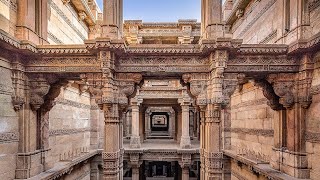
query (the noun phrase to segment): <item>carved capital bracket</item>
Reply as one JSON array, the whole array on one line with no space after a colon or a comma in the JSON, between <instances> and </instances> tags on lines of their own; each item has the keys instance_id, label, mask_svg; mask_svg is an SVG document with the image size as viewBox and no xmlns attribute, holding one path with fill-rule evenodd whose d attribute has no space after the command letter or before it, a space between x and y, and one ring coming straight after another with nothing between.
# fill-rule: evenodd
<instances>
[{"instance_id":1,"label":"carved capital bracket","mask_svg":"<svg viewBox=\"0 0 320 180\"><path fill-rule=\"evenodd\" d=\"M280 97L276 95L276 94L273 89L272 85L267 81L263 79L259 79L261 80L256 80L254 81L254 85L258 86L262 88L263 94L268 100L267 104L271 107L271 109L275 110L279 110L283 109L283 107L279 102Z\"/></svg>"},{"instance_id":2,"label":"carved capital bracket","mask_svg":"<svg viewBox=\"0 0 320 180\"><path fill-rule=\"evenodd\" d=\"M138 153L130 153L130 159L129 163L132 168L139 168L143 161L141 160L140 159L140 154Z\"/></svg>"},{"instance_id":3,"label":"carved capital bracket","mask_svg":"<svg viewBox=\"0 0 320 180\"><path fill-rule=\"evenodd\" d=\"M186 168L190 168L188 167L192 164L191 155L192 154L184 153L181 155L181 160L178 161L179 164L182 169Z\"/></svg>"},{"instance_id":4,"label":"carved capital bracket","mask_svg":"<svg viewBox=\"0 0 320 180\"><path fill-rule=\"evenodd\" d=\"M182 79L185 84L189 84L189 89L190 94L196 98L196 104L199 105L206 105L208 102L207 95L207 85L209 77L209 74L205 73L193 73L191 74L187 73L189 74L184 74L182 75Z\"/></svg>"},{"instance_id":5,"label":"carved capital bracket","mask_svg":"<svg viewBox=\"0 0 320 180\"><path fill-rule=\"evenodd\" d=\"M268 76L267 81L272 84L274 92L279 98L279 103L284 106L283 107L287 108L291 108L296 101L295 95L296 89L294 79L295 81L295 74L272 74Z\"/></svg>"},{"instance_id":6,"label":"carved capital bracket","mask_svg":"<svg viewBox=\"0 0 320 180\"><path fill-rule=\"evenodd\" d=\"M44 103L44 96L48 94L50 87L50 85L43 75L39 75L39 76L31 78L29 81L30 85L30 94L31 92L30 99L30 104L33 110L38 110Z\"/></svg>"},{"instance_id":7,"label":"carved capital bracket","mask_svg":"<svg viewBox=\"0 0 320 180\"><path fill-rule=\"evenodd\" d=\"M118 90L118 101L120 105L124 107L128 105L129 104L128 99L128 97L134 97L136 93L139 88L137 86L142 80L142 75L139 73L116 73L115 75L117 82Z\"/></svg>"},{"instance_id":8,"label":"carved capital bracket","mask_svg":"<svg viewBox=\"0 0 320 180\"><path fill-rule=\"evenodd\" d=\"M59 79L59 77L51 74L39 74L35 75L33 74L29 74L29 78L30 98L30 104L33 110L37 110L41 107L43 112L49 111L54 105L54 101L56 97L60 94L61 88L62 87L67 85L68 81L64 79Z\"/></svg>"},{"instance_id":9,"label":"carved capital bracket","mask_svg":"<svg viewBox=\"0 0 320 180\"><path fill-rule=\"evenodd\" d=\"M231 104L230 103L231 96L239 86L239 82L238 78L240 74L225 74L225 77L223 81L223 85L222 94L224 99L222 103L222 107L224 108Z\"/></svg>"}]
</instances>

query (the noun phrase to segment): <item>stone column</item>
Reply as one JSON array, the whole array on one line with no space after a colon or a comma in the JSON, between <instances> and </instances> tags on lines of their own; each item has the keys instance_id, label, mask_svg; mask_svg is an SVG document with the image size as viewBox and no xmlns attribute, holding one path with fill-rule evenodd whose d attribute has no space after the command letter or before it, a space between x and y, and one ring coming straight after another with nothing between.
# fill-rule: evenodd
<instances>
[{"instance_id":1,"label":"stone column","mask_svg":"<svg viewBox=\"0 0 320 180\"><path fill-rule=\"evenodd\" d=\"M203 178L205 177L205 167L206 165L204 153L205 151L205 144L206 146L205 140L205 136L206 132L205 127L205 114L206 106L204 105L202 106L200 106L200 163L201 161L200 168L200 177Z\"/></svg>"},{"instance_id":2,"label":"stone column","mask_svg":"<svg viewBox=\"0 0 320 180\"><path fill-rule=\"evenodd\" d=\"M285 137L281 139L282 141L275 142L275 146L281 143L286 143L279 149L274 148L275 151L272 160L272 164L275 168L279 168L284 172L296 178L306 179L310 177L310 169L308 169L308 165L305 140L305 130L306 112L311 102L311 97L309 96L310 82L312 72L308 71L306 67L310 67L306 61L301 67L306 69L295 75L293 74L276 74L268 76L268 81L272 83L275 94L279 96L279 102L285 109L280 114L280 119L286 119L284 121L277 123L282 126L280 133L282 132ZM276 126L274 130L277 130ZM308 61L308 59L304 60Z\"/></svg>"},{"instance_id":3,"label":"stone column","mask_svg":"<svg viewBox=\"0 0 320 180\"><path fill-rule=\"evenodd\" d=\"M145 112L145 139L149 138L151 134L151 130L150 119L151 111L149 107Z\"/></svg>"},{"instance_id":4,"label":"stone column","mask_svg":"<svg viewBox=\"0 0 320 180\"><path fill-rule=\"evenodd\" d=\"M139 180L139 167L132 167L132 180Z\"/></svg>"},{"instance_id":5,"label":"stone column","mask_svg":"<svg viewBox=\"0 0 320 180\"><path fill-rule=\"evenodd\" d=\"M20 0L19 3L18 8L17 17L16 36L21 40L26 40L38 45L39 44L48 44L47 38L48 28L47 29L48 18L47 14L48 8L48 0Z\"/></svg>"},{"instance_id":6,"label":"stone column","mask_svg":"<svg viewBox=\"0 0 320 180\"><path fill-rule=\"evenodd\" d=\"M202 33L202 37L205 39L213 39L219 37L223 37L223 33L222 16L222 1L220 0L202 0L201 3L201 15Z\"/></svg>"},{"instance_id":7,"label":"stone column","mask_svg":"<svg viewBox=\"0 0 320 180\"><path fill-rule=\"evenodd\" d=\"M120 132L118 104L103 104L103 109L105 117L105 140L104 151L102 155L104 163L104 179L107 180L116 180L120 179L120 153L121 155L120 146Z\"/></svg>"},{"instance_id":8,"label":"stone column","mask_svg":"<svg viewBox=\"0 0 320 180\"><path fill-rule=\"evenodd\" d=\"M108 37L112 39L117 39L119 38L121 33L120 32L122 29L122 21L123 17L122 12L122 0L104 0L103 7L103 18L102 33L102 37Z\"/></svg>"},{"instance_id":9,"label":"stone column","mask_svg":"<svg viewBox=\"0 0 320 180\"><path fill-rule=\"evenodd\" d=\"M182 170L182 180L189 180L189 167L183 167Z\"/></svg>"},{"instance_id":10,"label":"stone column","mask_svg":"<svg viewBox=\"0 0 320 180\"><path fill-rule=\"evenodd\" d=\"M191 154L185 154L187 153L183 154L182 153L181 161L179 161L180 166L182 170L182 180L189 180L189 168L191 164Z\"/></svg>"},{"instance_id":11,"label":"stone column","mask_svg":"<svg viewBox=\"0 0 320 180\"><path fill-rule=\"evenodd\" d=\"M137 98L133 98L135 99L131 99L132 118L132 133L130 141L130 147L133 148L140 148L141 146L140 142L139 129L139 105L140 103Z\"/></svg>"},{"instance_id":12,"label":"stone column","mask_svg":"<svg viewBox=\"0 0 320 180\"><path fill-rule=\"evenodd\" d=\"M90 179L93 180L99 180L99 170L98 166L99 162L98 157L94 157L92 161L90 163Z\"/></svg>"},{"instance_id":13,"label":"stone column","mask_svg":"<svg viewBox=\"0 0 320 180\"><path fill-rule=\"evenodd\" d=\"M182 133L180 143L180 147L184 149L187 148L191 148L191 143L189 133L189 103L183 103L181 104L182 114Z\"/></svg>"},{"instance_id":14,"label":"stone column","mask_svg":"<svg viewBox=\"0 0 320 180\"><path fill-rule=\"evenodd\" d=\"M205 180L210 179L221 179L222 177L222 154L220 144L220 139L221 134L220 129L220 113L221 109L219 104L208 104L207 106L205 124L205 147L204 151L205 165Z\"/></svg>"},{"instance_id":15,"label":"stone column","mask_svg":"<svg viewBox=\"0 0 320 180\"><path fill-rule=\"evenodd\" d=\"M132 180L138 180L141 178L139 177L140 171L140 165L141 165L143 161L140 161L139 158L139 154L137 153L132 153L134 154L130 154L130 163L132 170Z\"/></svg>"}]
</instances>

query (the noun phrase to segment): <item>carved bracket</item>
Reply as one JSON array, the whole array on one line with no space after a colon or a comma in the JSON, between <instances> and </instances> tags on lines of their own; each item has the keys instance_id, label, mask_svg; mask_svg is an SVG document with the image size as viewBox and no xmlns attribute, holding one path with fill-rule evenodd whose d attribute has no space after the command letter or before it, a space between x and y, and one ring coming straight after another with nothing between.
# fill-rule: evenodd
<instances>
[{"instance_id":1,"label":"carved bracket","mask_svg":"<svg viewBox=\"0 0 320 180\"><path fill-rule=\"evenodd\" d=\"M30 99L30 103L31 107L35 110L38 110L44 103L44 96L48 93L50 88L50 84L48 82L43 76L38 76L40 77L32 78L30 81L30 93L31 91Z\"/></svg>"},{"instance_id":2,"label":"carved bracket","mask_svg":"<svg viewBox=\"0 0 320 180\"><path fill-rule=\"evenodd\" d=\"M191 154L185 154L185 153L181 155L181 160L179 161L178 162L182 169L183 168L188 168L192 163L191 158Z\"/></svg>"},{"instance_id":3,"label":"carved bracket","mask_svg":"<svg viewBox=\"0 0 320 180\"><path fill-rule=\"evenodd\" d=\"M204 73L195 73L193 74L183 74L182 79L184 83L189 84L189 91L192 96L196 97L196 101L197 105L206 105L208 100L207 99L207 89L208 85L207 84L209 76L208 74Z\"/></svg>"},{"instance_id":4,"label":"carved bracket","mask_svg":"<svg viewBox=\"0 0 320 180\"><path fill-rule=\"evenodd\" d=\"M271 109L275 110L279 110L283 109L283 107L279 102L279 96L277 96L273 89L271 84L267 81L263 79L259 79L261 80L256 80L254 81L254 85L256 85L262 88L263 92L263 94L268 100L267 104L271 107Z\"/></svg>"},{"instance_id":5,"label":"carved bracket","mask_svg":"<svg viewBox=\"0 0 320 180\"><path fill-rule=\"evenodd\" d=\"M279 98L279 103L284 106L283 107L287 108L291 108L296 101L295 94L296 90L295 81L294 83L295 77L295 75L293 74L270 74L267 80L273 87L273 89L275 93Z\"/></svg>"}]
</instances>

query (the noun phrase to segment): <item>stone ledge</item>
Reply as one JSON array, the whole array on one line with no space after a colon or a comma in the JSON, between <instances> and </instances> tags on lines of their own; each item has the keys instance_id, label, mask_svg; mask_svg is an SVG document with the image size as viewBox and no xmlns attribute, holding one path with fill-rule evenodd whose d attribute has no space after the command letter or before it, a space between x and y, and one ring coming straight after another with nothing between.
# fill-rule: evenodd
<instances>
[{"instance_id":1,"label":"stone ledge","mask_svg":"<svg viewBox=\"0 0 320 180\"><path fill-rule=\"evenodd\" d=\"M74 166L81 163L86 161L93 157L102 153L102 150L98 149L99 150L94 150L87 153L82 156L75 159L71 161L66 162L62 162L56 163L54 167L31 178L28 179L30 180L50 180L57 179L59 178L65 174L69 173L73 170L73 166Z\"/></svg>"},{"instance_id":2,"label":"stone ledge","mask_svg":"<svg viewBox=\"0 0 320 180\"><path fill-rule=\"evenodd\" d=\"M236 154L236 152L229 150L223 150L224 155L230 158L247 166L255 172L271 180L298 180L298 178L295 178L288 175L279 171L275 170L268 164L262 163L262 164L258 162L241 156Z\"/></svg>"}]
</instances>

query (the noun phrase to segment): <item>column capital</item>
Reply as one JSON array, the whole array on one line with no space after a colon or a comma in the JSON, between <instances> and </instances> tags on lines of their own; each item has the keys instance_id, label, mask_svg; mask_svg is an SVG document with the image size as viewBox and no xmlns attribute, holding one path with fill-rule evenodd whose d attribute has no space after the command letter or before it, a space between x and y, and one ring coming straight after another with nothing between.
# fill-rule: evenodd
<instances>
[{"instance_id":1,"label":"column capital","mask_svg":"<svg viewBox=\"0 0 320 180\"><path fill-rule=\"evenodd\" d=\"M140 105L143 101L143 99L142 98L134 97L136 98L131 98L130 102L130 106L134 108L136 106L140 106Z\"/></svg>"}]
</instances>

